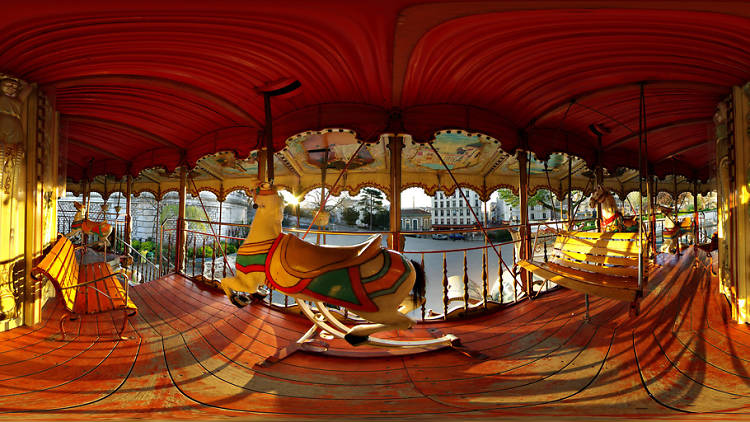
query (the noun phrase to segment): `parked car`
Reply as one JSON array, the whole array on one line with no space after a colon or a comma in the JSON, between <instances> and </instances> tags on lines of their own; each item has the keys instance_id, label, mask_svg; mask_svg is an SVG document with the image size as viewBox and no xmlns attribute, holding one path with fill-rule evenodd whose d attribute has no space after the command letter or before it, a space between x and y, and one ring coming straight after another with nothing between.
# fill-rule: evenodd
<instances>
[{"instance_id":1,"label":"parked car","mask_svg":"<svg viewBox=\"0 0 750 422\"><path fill-rule=\"evenodd\" d=\"M446 240L449 238L448 235L444 234L433 234L432 237L432 239L441 240Z\"/></svg>"},{"instance_id":2,"label":"parked car","mask_svg":"<svg viewBox=\"0 0 750 422\"><path fill-rule=\"evenodd\" d=\"M451 233L448 237L452 240L465 240L465 235L461 233Z\"/></svg>"}]
</instances>

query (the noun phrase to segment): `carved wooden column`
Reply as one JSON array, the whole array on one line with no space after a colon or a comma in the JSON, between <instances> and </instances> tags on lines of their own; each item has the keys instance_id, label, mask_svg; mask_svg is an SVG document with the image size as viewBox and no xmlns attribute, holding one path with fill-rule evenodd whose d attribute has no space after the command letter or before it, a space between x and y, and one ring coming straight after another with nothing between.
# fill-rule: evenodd
<instances>
[{"instance_id":1,"label":"carved wooden column","mask_svg":"<svg viewBox=\"0 0 750 422\"><path fill-rule=\"evenodd\" d=\"M185 218L186 202L187 174L188 170L184 165L180 169L179 203L178 212L178 217L176 231L176 254L175 271L181 275L183 272L183 268L185 253L186 238L185 235Z\"/></svg>"},{"instance_id":2,"label":"carved wooden column","mask_svg":"<svg viewBox=\"0 0 750 422\"><path fill-rule=\"evenodd\" d=\"M131 233L131 221L132 217L131 208L132 184L133 183L131 175L127 175L126 182L126 189L125 196L126 194L125 213L125 221L124 240L128 245L132 244Z\"/></svg>"},{"instance_id":3,"label":"carved wooden column","mask_svg":"<svg viewBox=\"0 0 750 422\"><path fill-rule=\"evenodd\" d=\"M403 249L401 240L401 189L402 171L401 164L403 144L403 136L389 136L389 140L388 147L390 151L390 180L391 192L389 200L390 202L390 227L391 235L389 241L389 247L394 250L402 251Z\"/></svg>"},{"instance_id":4,"label":"carved wooden column","mask_svg":"<svg viewBox=\"0 0 750 422\"><path fill-rule=\"evenodd\" d=\"M34 260L40 249L37 244L39 240L36 235L38 227L42 224L40 211L42 201L38 198L37 155L38 151L36 135L38 131L37 121L34 117L39 103L36 95L29 95L27 102L26 120L27 125L25 168L26 181L25 188L25 242L24 247L25 273L24 325L31 326L41 322L41 307L42 303L41 296L42 284L30 276L30 271L33 266Z\"/></svg>"},{"instance_id":5,"label":"carved wooden column","mask_svg":"<svg viewBox=\"0 0 750 422\"><path fill-rule=\"evenodd\" d=\"M518 190L520 211L520 226L519 231L521 243L520 252L520 260L532 259L530 247L530 229L528 223L528 181L527 166L528 160L526 151L518 150L517 156L519 171L519 186ZM522 285L523 285L527 295L531 298L531 276L525 269L521 269L520 272Z\"/></svg>"},{"instance_id":6,"label":"carved wooden column","mask_svg":"<svg viewBox=\"0 0 750 422\"><path fill-rule=\"evenodd\" d=\"M693 184L694 220L694 241L696 245L699 243L699 220L698 197L698 182L696 178Z\"/></svg>"}]
</instances>

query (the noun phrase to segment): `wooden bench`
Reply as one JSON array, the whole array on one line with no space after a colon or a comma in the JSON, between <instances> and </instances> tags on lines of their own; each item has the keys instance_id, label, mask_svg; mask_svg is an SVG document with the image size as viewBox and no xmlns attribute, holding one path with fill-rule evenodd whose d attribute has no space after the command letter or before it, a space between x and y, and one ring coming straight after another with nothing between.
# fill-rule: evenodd
<instances>
[{"instance_id":1,"label":"wooden bench","mask_svg":"<svg viewBox=\"0 0 750 422\"><path fill-rule=\"evenodd\" d=\"M60 319L60 330L63 337L65 336L64 321L76 314L95 314L104 312L120 310L124 311L123 324L118 334L121 339L129 317L136 314L137 308L128 296L127 287L123 288L117 277L123 275L113 273L107 263L103 262L80 266L75 255L77 249L66 236L61 236L39 264L32 269L32 275L39 280L46 279L53 283L58 297L64 304L67 311ZM127 277L125 281L127 286Z\"/></svg>"},{"instance_id":2,"label":"wooden bench","mask_svg":"<svg viewBox=\"0 0 750 422\"><path fill-rule=\"evenodd\" d=\"M548 263L531 260L520 261L518 265L540 277L562 286L588 294L610 298L631 303L631 313L637 313L637 301L642 295L643 286L638 287L638 261L641 254L647 252L645 234L642 243L638 241L638 233L560 232L556 238L553 255ZM643 268L643 284L646 284L648 272L648 261L644 259Z\"/></svg>"}]
</instances>

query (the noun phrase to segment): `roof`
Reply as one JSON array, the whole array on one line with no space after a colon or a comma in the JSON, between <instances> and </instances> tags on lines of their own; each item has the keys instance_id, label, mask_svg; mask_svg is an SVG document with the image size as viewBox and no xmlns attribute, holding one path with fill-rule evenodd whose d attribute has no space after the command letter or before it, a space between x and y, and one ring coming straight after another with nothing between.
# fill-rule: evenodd
<instances>
[{"instance_id":1,"label":"roof","mask_svg":"<svg viewBox=\"0 0 750 422\"><path fill-rule=\"evenodd\" d=\"M340 127L354 131L358 139L372 142L385 133L409 133L415 140L429 141L439 129L461 129L495 138L505 152L527 147L544 160L551 152L570 152L594 165L599 141L590 128L593 124L601 130L602 164L612 170L621 165L637 169L640 92L644 91L649 161L660 176L672 173L705 179L710 175L713 157L712 118L716 104L728 95L732 87L750 80L750 8L745 2L599 1L552 1L533 3L533 10L526 1L476 2L389 0L374 2L326 1L287 1L283 7L271 1L159 1L131 0L66 2L63 8L57 0L17 2L1 17L0 70L41 86L61 114L62 139L68 142L67 175L77 180L107 173L118 176L156 166L171 171L181 164L193 165L206 154L230 149L243 159L259 146L266 129L262 89L297 80L302 86L289 95L271 98L273 147L280 151L290 137L306 132Z\"/></svg>"},{"instance_id":2,"label":"roof","mask_svg":"<svg viewBox=\"0 0 750 422\"><path fill-rule=\"evenodd\" d=\"M420 209L409 208L407 209L401 209L401 217L405 218L408 217L431 217L431 213L427 211Z\"/></svg>"}]
</instances>

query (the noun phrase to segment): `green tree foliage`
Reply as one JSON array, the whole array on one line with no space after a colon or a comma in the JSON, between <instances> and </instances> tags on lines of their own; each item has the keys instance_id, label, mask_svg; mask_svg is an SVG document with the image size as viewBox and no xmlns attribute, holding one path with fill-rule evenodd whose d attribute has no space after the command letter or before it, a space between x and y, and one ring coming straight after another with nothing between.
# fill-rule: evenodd
<instances>
[{"instance_id":1,"label":"green tree foliage","mask_svg":"<svg viewBox=\"0 0 750 422\"><path fill-rule=\"evenodd\" d=\"M208 221L208 218L203 209L192 205L187 205L185 212L185 218L189 220L195 220ZM173 218L177 218L179 211L177 204L168 204L163 206L160 216L160 224L162 224L168 219ZM187 222L187 228L191 230L202 231L208 229L208 226L204 223L189 221L191 222Z\"/></svg>"},{"instance_id":2,"label":"green tree foliage","mask_svg":"<svg viewBox=\"0 0 750 422\"><path fill-rule=\"evenodd\" d=\"M359 217L359 212L355 209L351 207L348 207L343 209L342 213L342 217L344 221L347 225L355 225Z\"/></svg>"},{"instance_id":3,"label":"green tree foliage","mask_svg":"<svg viewBox=\"0 0 750 422\"><path fill-rule=\"evenodd\" d=\"M367 227L376 230L383 230L388 228L390 224L389 225L390 212L383 206L384 194L380 191L373 188L364 188L361 193L362 197L358 204L359 211L362 217L362 220Z\"/></svg>"}]
</instances>

